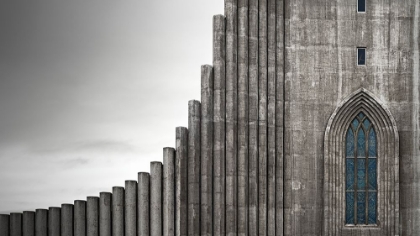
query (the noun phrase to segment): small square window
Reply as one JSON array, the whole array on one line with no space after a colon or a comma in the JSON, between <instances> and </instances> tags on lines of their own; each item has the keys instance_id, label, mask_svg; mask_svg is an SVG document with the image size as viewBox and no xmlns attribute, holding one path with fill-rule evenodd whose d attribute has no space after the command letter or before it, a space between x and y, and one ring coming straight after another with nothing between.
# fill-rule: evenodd
<instances>
[{"instance_id":1,"label":"small square window","mask_svg":"<svg viewBox=\"0 0 420 236\"><path fill-rule=\"evenodd\" d=\"M357 65L366 65L366 48L359 47L358 49L357 47Z\"/></svg>"},{"instance_id":2,"label":"small square window","mask_svg":"<svg viewBox=\"0 0 420 236\"><path fill-rule=\"evenodd\" d=\"M358 12L365 12L366 10L366 1L364 0L357 0L357 6Z\"/></svg>"}]
</instances>

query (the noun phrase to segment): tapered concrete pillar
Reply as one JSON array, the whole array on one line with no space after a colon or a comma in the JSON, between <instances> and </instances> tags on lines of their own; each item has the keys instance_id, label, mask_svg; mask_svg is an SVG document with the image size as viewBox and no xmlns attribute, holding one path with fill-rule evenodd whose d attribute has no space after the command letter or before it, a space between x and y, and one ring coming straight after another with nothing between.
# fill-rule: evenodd
<instances>
[{"instance_id":1,"label":"tapered concrete pillar","mask_svg":"<svg viewBox=\"0 0 420 236\"><path fill-rule=\"evenodd\" d=\"M77 236L86 236L86 201L82 200L75 200L74 203L74 235Z\"/></svg>"},{"instance_id":2,"label":"tapered concrete pillar","mask_svg":"<svg viewBox=\"0 0 420 236\"><path fill-rule=\"evenodd\" d=\"M87 231L87 236L98 236L99 234L99 197L93 196L89 196L91 197L87 197L87 205L86 203L87 211L86 210L87 221L86 225Z\"/></svg>"},{"instance_id":3,"label":"tapered concrete pillar","mask_svg":"<svg viewBox=\"0 0 420 236\"><path fill-rule=\"evenodd\" d=\"M209 65L203 65L201 68L201 136L201 184L200 188L201 192L201 220L200 218L201 226L201 235L206 236L212 235L213 221L212 217L213 207L212 185L213 181L213 68Z\"/></svg>"},{"instance_id":4,"label":"tapered concrete pillar","mask_svg":"<svg viewBox=\"0 0 420 236\"><path fill-rule=\"evenodd\" d=\"M23 236L35 236L35 212L31 211L25 211L23 212L22 225L22 230Z\"/></svg>"},{"instance_id":5,"label":"tapered concrete pillar","mask_svg":"<svg viewBox=\"0 0 420 236\"><path fill-rule=\"evenodd\" d=\"M0 214L0 235L9 236L10 232L9 227L10 229L10 215L4 214Z\"/></svg>"},{"instance_id":6,"label":"tapered concrete pillar","mask_svg":"<svg viewBox=\"0 0 420 236\"><path fill-rule=\"evenodd\" d=\"M111 228L112 223L111 220L111 210L112 194L108 192L102 192L100 193L99 206L99 232L100 236L111 236L112 233Z\"/></svg>"},{"instance_id":7,"label":"tapered concrete pillar","mask_svg":"<svg viewBox=\"0 0 420 236\"><path fill-rule=\"evenodd\" d=\"M60 232L61 214L61 208L59 207L50 207L48 211L48 236L60 236Z\"/></svg>"},{"instance_id":8,"label":"tapered concrete pillar","mask_svg":"<svg viewBox=\"0 0 420 236\"><path fill-rule=\"evenodd\" d=\"M162 184L163 175L162 168L162 162L150 162L150 198L151 202L150 207L150 236L162 236L163 225L162 222L162 200L163 202L162 193L163 193Z\"/></svg>"},{"instance_id":9,"label":"tapered concrete pillar","mask_svg":"<svg viewBox=\"0 0 420 236\"><path fill-rule=\"evenodd\" d=\"M189 101L188 111L188 180L188 235L200 235L200 127L201 105L198 101L194 100Z\"/></svg>"},{"instance_id":10,"label":"tapered concrete pillar","mask_svg":"<svg viewBox=\"0 0 420 236\"><path fill-rule=\"evenodd\" d=\"M136 214L137 208L137 181L132 180L128 180L126 181L125 182L125 216L125 236L136 236L137 230L137 212Z\"/></svg>"},{"instance_id":11,"label":"tapered concrete pillar","mask_svg":"<svg viewBox=\"0 0 420 236\"><path fill-rule=\"evenodd\" d=\"M213 54L214 76L214 103L213 116L214 124L213 161L214 165L213 174L213 208L213 235L225 235L225 162L225 121L226 111L225 106L226 98L225 94L226 90L226 85L225 74L226 70L225 59L226 54L225 51L226 47L225 34L225 19L223 15L216 15L213 19Z\"/></svg>"},{"instance_id":12,"label":"tapered concrete pillar","mask_svg":"<svg viewBox=\"0 0 420 236\"><path fill-rule=\"evenodd\" d=\"M73 236L73 205L71 204L62 204L61 207L61 236Z\"/></svg>"},{"instance_id":13,"label":"tapered concrete pillar","mask_svg":"<svg viewBox=\"0 0 420 236\"><path fill-rule=\"evenodd\" d=\"M22 236L22 213L11 213L10 216L10 236Z\"/></svg>"},{"instance_id":14,"label":"tapered concrete pillar","mask_svg":"<svg viewBox=\"0 0 420 236\"><path fill-rule=\"evenodd\" d=\"M258 52L258 0L249 0L249 48L248 52L249 66L249 96L248 101L249 111L248 116L249 124L248 163L248 225L249 235L258 235L258 156L258 63L259 59Z\"/></svg>"},{"instance_id":15,"label":"tapered concrete pillar","mask_svg":"<svg viewBox=\"0 0 420 236\"><path fill-rule=\"evenodd\" d=\"M173 236L175 233L175 149L167 147L163 149L163 236Z\"/></svg>"},{"instance_id":16,"label":"tapered concrete pillar","mask_svg":"<svg viewBox=\"0 0 420 236\"><path fill-rule=\"evenodd\" d=\"M124 189L125 188L116 186L117 187L113 187L112 200L112 235L115 236L124 236Z\"/></svg>"},{"instance_id":17,"label":"tapered concrete pillar","mask_svg":"<svg viewBox=\"0 0 420 236\"><path fill-rule=\"evenodd\" d=\"M48 234L48 210L46 209L36 209L35 214L35 236L47 236Z\"/></svg>"},{"instance_id":18,"label":"tapered concrete pillar","mask_svg":"<svg viewBox=\"0 0 420 236\"><path fill-rule=\"evenodd\" d=\"M143 172L139 172L138 175L138 209L137 207L138 215L138 229L139 235L143 235L147 236L150 235L150 206L150 196L149 191L150 181L150 177L149 173Z\"/></svg>"},{"instance_id":19,"label":"tapered concrete pillar","mask_svg":"<svg viewBox=\"0 0 420 236\"><path fill-rule=\"evenodd\" d=\"M187 128L183 127L176 127L176 167L175 171L176 191L176 197L175 195L176 203L176 236L184 236L188 234L188 132Z\"/></svg>"}]
</instances>

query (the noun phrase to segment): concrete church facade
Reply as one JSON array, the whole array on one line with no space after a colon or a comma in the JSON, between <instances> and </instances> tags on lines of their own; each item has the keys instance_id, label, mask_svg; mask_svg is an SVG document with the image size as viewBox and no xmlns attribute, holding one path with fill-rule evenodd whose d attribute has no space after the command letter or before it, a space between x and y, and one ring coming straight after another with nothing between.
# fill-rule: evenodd
<instances>
[{"instance_id":1,"label":"concrete church facade","mask_svg":"<svg viewBox=\"0 0 420 236\"><path fill-rule=\"evenodd\" d=\"M112 193L105 193L56 208L0 216L0 236L59 235L63 236L214 235L420 235L420 119L419 115L420 39L420 2L416 0L225 0L225 15L214 16L213 65L202 66L201 101L189 101L189 126L176 128L176 148L163 148L163 163L151 162L151 173L139 173L139 181L127 181L125 187L114 187Z\"/></svg>"}]
</instances>

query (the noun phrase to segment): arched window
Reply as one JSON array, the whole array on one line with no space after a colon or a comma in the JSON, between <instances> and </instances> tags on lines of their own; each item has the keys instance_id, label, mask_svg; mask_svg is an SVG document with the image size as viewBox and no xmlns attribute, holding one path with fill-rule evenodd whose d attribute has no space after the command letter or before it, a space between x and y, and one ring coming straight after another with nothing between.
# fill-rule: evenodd
<instances>
[{"instance_id":1,"label":"arched window","mask_svg":"<svg viewBox=\"0 0 420 236\"><path fill-rule=\"evenodd\" d=\"M377 143L376 134L373 125L362 111L352 121L347 131L345 140L346 144L346 183L345 187L346 201L346 224L355 225L373 225L377 224L377 194L378 190L377 179Z\"/></svg>"}]
</instances>

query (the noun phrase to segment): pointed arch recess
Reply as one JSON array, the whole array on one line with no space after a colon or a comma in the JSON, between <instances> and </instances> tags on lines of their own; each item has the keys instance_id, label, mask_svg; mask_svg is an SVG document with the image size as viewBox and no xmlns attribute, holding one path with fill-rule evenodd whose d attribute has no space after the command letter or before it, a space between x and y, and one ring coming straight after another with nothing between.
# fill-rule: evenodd
<instances>
[{"instance_id":1,"label":"pointed arch recess","mask_svg":"<svg viewBox=\"0 0 420 236\"><path fill-rule=\"evenodd\" d=\"M324 206L323 235L399 235L399 138L396 123L390 112L381 101L370 92L363 88L354 92L340 103L330 118L327 125L324 138ZM377 136L378 165L377 169L378 173L378 222L377 226L357 226L345 225L345 144L345 135L350 123L359 112L363 112L371 121L375 128Z\"/></svg>"}]
</instances>

